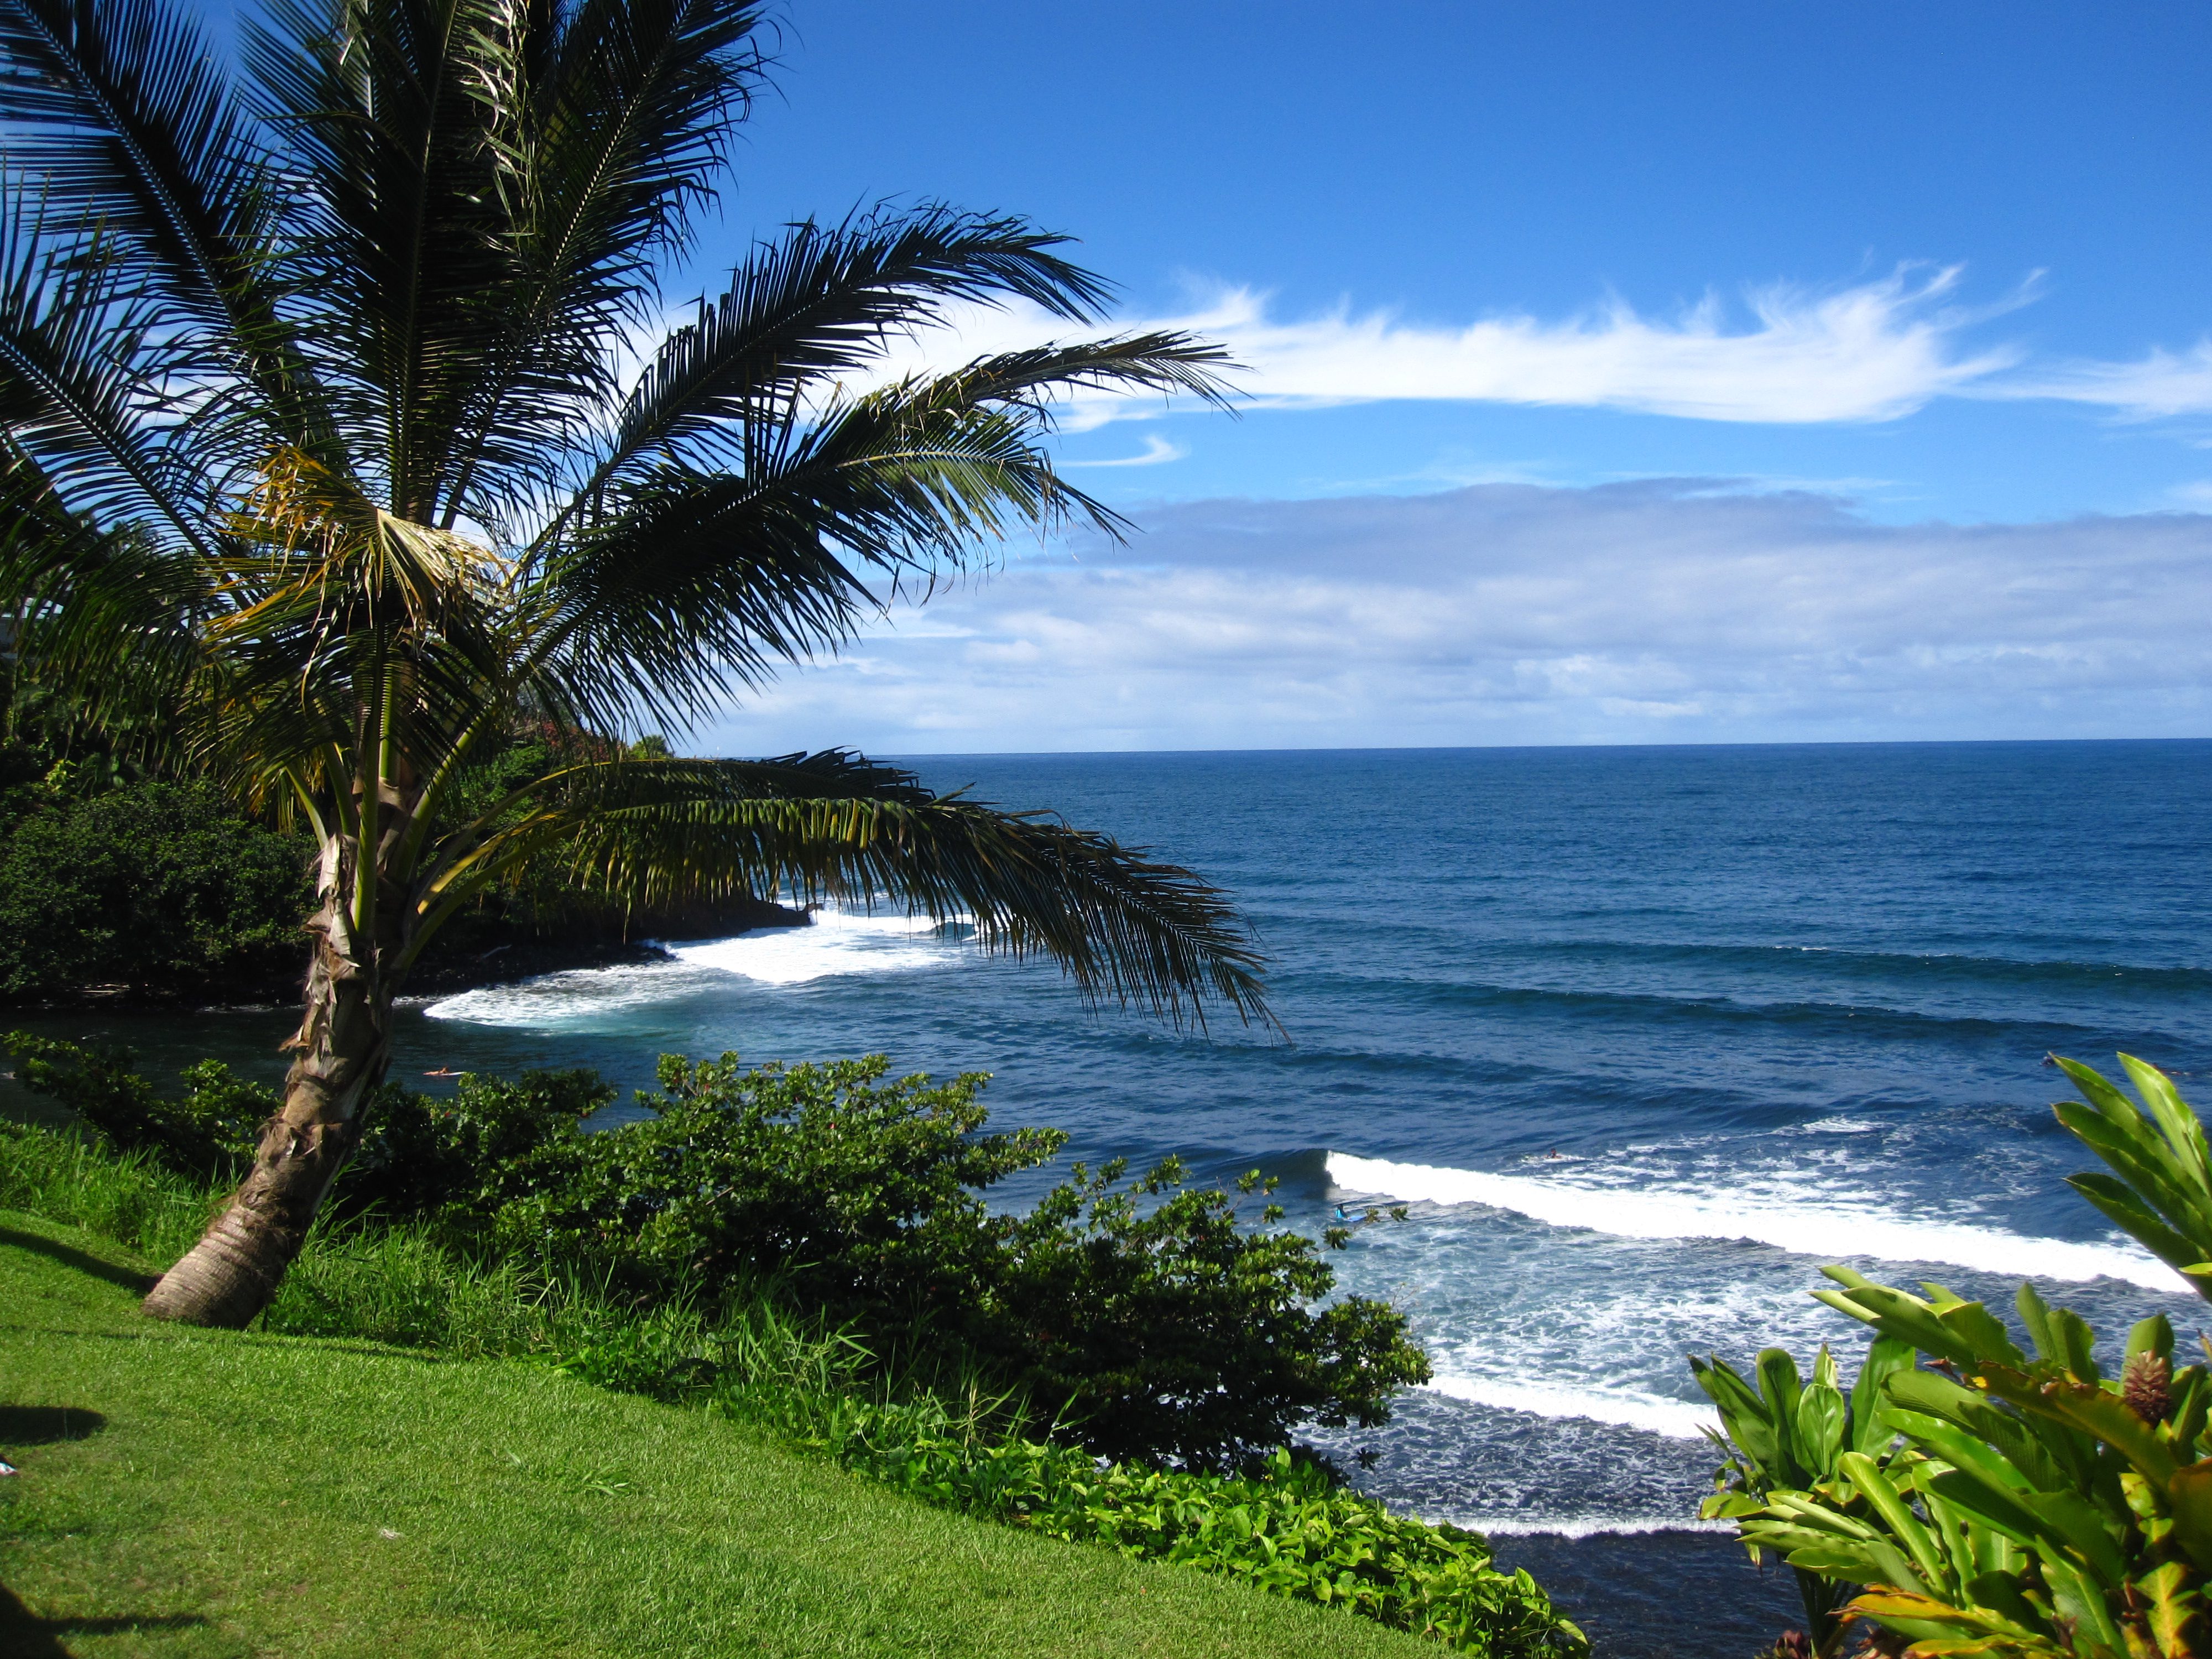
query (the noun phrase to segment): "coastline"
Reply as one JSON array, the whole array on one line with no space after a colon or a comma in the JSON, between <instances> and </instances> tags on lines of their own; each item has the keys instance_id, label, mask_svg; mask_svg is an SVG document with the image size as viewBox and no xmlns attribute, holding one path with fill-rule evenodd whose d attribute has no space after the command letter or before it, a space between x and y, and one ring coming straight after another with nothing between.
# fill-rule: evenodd
<instances>
[{"instance_id":1,"label":"coastline","mask_svg":"<svg viewBox=\"0 0 2212 1659\"><path fill-rule=\"evenodd\" d=\"M769 901L745 898L608 918L580 918L553 932L499 920L470 919L428 948L410 972L398 1001L409 1003L520 981L549 974L667 960L662 943L726 938L750 931L811 926L811 913ZM215 995L202 986L169 995L140 985L88 985L61 994L25 999L0 1006L0 1018L11 1015L172 1015L293 1006L300 1000L301 981L291 972L283 976L235 981Z\"/></svg>"}]
</instances>

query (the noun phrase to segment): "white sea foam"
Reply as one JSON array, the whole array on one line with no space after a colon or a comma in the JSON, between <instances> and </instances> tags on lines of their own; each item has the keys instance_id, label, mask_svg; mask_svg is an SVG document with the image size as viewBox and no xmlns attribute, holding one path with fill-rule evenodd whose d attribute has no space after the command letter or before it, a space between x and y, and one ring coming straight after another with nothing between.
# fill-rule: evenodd
<instances>
[{"instance_id":1,"label":"white sea foam","mask_svg":"<svg viewBox=\"0 0 2212 1659\"><path fill-rule=\"evenodd\" d=\"M725 939L666 946L672 961L555 973L508 985L480 988L431 1004L423 1011L430 1018L495 1025L538 1027L580 1025L621 1011L696 993L723 973L773 986L795 986L833 976L909 971L949 963L962 947L929 917L820 912L809 927L757 930Z\"/></svg>"},{"instance_id":2,"label":"white sea foam","mask_svg":"<svg viewBox=\"0 0 2212 1659\"><path fill-rule=\"evenodd\" d=\"M2005 1276L2072 1281L2111 1278L2163 1291L2186 1291L2188 1282L2142 1250L2118 1243L2080 1243L2038 1237L1937 1218L1900 1218L1878 1208L1820 1201L1784 1194L1595 1185L1364 1158L1332 1152L1326 1161L1331 1182L1351 1194L1448 1206L1477 1205L1510 1211L1550 1224L1635 1238L1746 1240L1827 1260L1868 1258L1904 1263L1947 1264Z\"/></svg>"},{"instance_id":3,"label":"white sea foam","mask_svg":"<svg viewBox=\"0 0 2212 1659\"><path fill-rule=\"evenodd\" d=\"M1444 1373L1434 1376L1427 1387L1437 1393L1473 1403L1550 1418L1580 1419L1632 1428L1672 1438L1698 1440L1705 1427L1718 1427L1717 1419L1711 1406L1631 1390L1583 1388L1551 1383L1516 1382Z\"/></svg>"},{"instance_id":4,"label":"white sea foam","mask_svg":"<svg viewBox=\"0 0 2212 1659\"><path fill-rule=\"evenodd\" d=\"M1666 1532L1700 1532L1734 1533L1735 1523L1727 1521L1706 1521L1680 1515L1622 1516L1588 1513L1552 1516L1488 1516L1472 1512L1465 1515L1440 1514L1425 1517L1433 1521L1443 1520L1489 1534L1504 1536L1559 1535L1578 1540L1596 1535L1639 1535Z\"/></svg>"},{"instance_id":5,"label":"white sea foam","mask_svg":"<svg viewBox=\"0 0 2212 1659\"><path fill-rule=\"evenodd\" d=\"M665 1000L695 984L696 976L667 963L650 963L596 969L568 970L508 984L480 988L431 1003L422 1010L428 1018L491 1025L541 1028L572 1025L613 1012Z\"/></svg>"},{"instance_id":6,"label":"white sea foam","mask_svg":"<svg viewBox=\"0 0 2212 1659\"><path fill-rule=\"evenodd\" d=\"M947 963L960 948L932 918L823 911L807 927L763 929L727 939L667 946L680 962L737 975L757 982L783 986L796 985L836 975L908 971Z\"/></svg>"}]
</instances>

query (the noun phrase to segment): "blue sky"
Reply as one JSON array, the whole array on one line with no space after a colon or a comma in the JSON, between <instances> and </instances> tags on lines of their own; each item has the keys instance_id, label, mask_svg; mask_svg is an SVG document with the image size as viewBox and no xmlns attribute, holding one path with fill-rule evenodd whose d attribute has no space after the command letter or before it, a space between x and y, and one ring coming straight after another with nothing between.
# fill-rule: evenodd
<instances>
[{"instance_id":1,"label":"blue sky","mask_svg":"<svg viewBox=\"0 0 2212 1659\"><path fill-rule=\"evenodd\" d=\"M1007 750L2212 735L2212 9L2146 1L2118 6L1766 0L1762 3L1306 3L789 0L776 82L744 131L732 191L672 301L711 289L754 234L893 198L1021 213L1082 239L1078 256L1122 285L1116 324L1173 323L1213 334L1250 367L1243 417L1134 404L1079 407L1058 447L1070 477L1130 514L1139 532L1121 549L1082 536L1007 549L994 577L885 614L842 659L795 672L684 742L722 753L853 743L890 755ZM1066 331L1013 313L908 349L905 361L939 362Z\"/></svg>"},{"instance_id":2,"label":"blue sky","mask_svg":"<svg viewBox=\"0 0 2212 1659\"><path fill-rule=\"evenodd\" d=\"M1573 483L1649 475L1726 475L1832 483L1884 520L2014 519L2196 506L2212 465L2212 373L2198 374L2194 411L2158 416L2080 399L2019 397L2094 364L2141 365L2155 351L2186 354L2212 327L2212 106L2200 94L2212 52L2212 12L2187 6L1387 4L1363 13L1304 4L934 5L810 0L790 11L778 99L757 112L726 226L732 239L755 225L902 193L1020 211L1082 237L1085 258L1122 283L1131 317L1201 316L1220 289L1250 290L1279 324L1382 314L1431 337L1504 317L1559 331L1622 305L1662 334L1707 304L1723 332L1753 332L1759 295L1796 314L1900 278L1907 294L1956 271L1944 292L1897 305L1867 348L1914 325L1933 326L1932 360L1881 374L1896 403L1802 419L1702 420L1605 405L1533 368L1515 398L1378 398L1355 407L1170 419L1158 430L1184 459L1089 479L1123 501L1433 488L1498 477ZM1134 457L1149 445L1113 427L1069 443L1071 459ZM2008 356L2015 366L1946 386L1942 368Z\"/></svg>"},{"instance_id":3,"label":"blue sky","mask_svg":"<svg viewBox=\"0 0 2212 1659\"><path fill-rule=\"evenodd\" d=\"M1302 4L914 5L811 0L792 11L776 98L753 120L719 252L760 225L899 195L1019 211L1083 238L1083 257L1123 284L1122 319L1208 327L1255 368L1245 415L1091 410L1061 444L1073 477L1137 519L1133 542L1015 549L996 578L889 618L844 659L793 676L702 738L708 748L853 741L889 750L2160 736L2211 734L2212 377L2211 11L2188 5L1398 3L1352 11ZM939 350L944 357L1039 326L1016 318Z\"/></svg>"}]
</instances>

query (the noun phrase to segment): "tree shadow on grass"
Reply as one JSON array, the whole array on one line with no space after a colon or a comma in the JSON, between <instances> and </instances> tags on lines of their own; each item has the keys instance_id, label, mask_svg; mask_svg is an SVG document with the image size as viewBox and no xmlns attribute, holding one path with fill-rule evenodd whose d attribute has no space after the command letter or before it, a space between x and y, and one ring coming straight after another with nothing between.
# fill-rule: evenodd
<instances>
[{"instance_id":1,"label":"tree shadow on grass","mask_svg":"<svg viewBox=\"0 0 2212 1659\"><path fill-rule=\"evenodd\" d=\"M15 1659L70 1659L70 1650L59 1639L64 1636L88 1636L191 1628L209 1623L203 1614L181 1613L90 1618L65 1617L42 1619L31 1613L12 1590L0 1585L0 1649Z\"/></svg>"},{"instance_id":2,"label":"tree shadow on grass","mask_svg":"<svg viewBox=\"0 0 2212 1659\"><path fill-rule=\"evenodd\" d=\"M150 1291L159 1276L118 1266L92 1255L36 1234L0 1226L0 1246L12 1246L48 1257L54 1261L142 1296Z\"/></svg>"},{"instance_id":3,"label":"tree shadow on grass","mask_svg":"<svg viewBox=\"0 0 2212 1659\"><path fill-rule=\"evenodd\" d=\"M85 1439L103 1430L106 1420L101 1413L82 1408L63 1407L0 1405L0 1449Z\"/></svg>"}]
</instances>

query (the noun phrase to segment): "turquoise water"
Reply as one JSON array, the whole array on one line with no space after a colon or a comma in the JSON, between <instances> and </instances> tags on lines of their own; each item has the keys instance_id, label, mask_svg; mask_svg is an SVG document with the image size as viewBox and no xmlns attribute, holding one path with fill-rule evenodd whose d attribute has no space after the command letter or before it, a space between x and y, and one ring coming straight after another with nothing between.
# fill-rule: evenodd
<instances>
[{"instance_id":1,"label":"turquoise water","mask_svg":"<svg viewBox=\"0 0 2212 1659\"><path fill-rule=\"evenodd\" d=\"M591 1063L635 1085L664 1049L793 1058L883 1050L902 1069L992 1071L995 1115L1072 1130L1071 1158L1183 1152L1208 1177L1258 1166L1280 1176L1295 1223L1317 1229L1340 1203L1383 1196L1413 1205L1407 1223L1366 1230L1338 1260L1343 1284L1408 1306L1438 1373L1389 1428L1332 1443L1372 1452L1372 1487L1411 1509L1486 1527L1547 1576L1615 1654L1745 1650L1775 1630L1778 1601L1722 1537L1681 1534L1712 1472L1686 1353L1858 1344L1855 1328L1805 1296L1826 1260L1905 1284L1931 1278L2004 1304L2021 1274L2111 1331L2157 1307L2194 1331L2202 1304L2061 1185L2084 1160L2051 1120L2051 1050L2104 1064L2126 1048L2193 1080L2212 1076L2212 743L2108 743L933 758L915 763L928 781L1018 806L1048 805L1201 870L1238 893L1270 953L1285 1042L1231 1025L1200 1036L1113 1012L1091 1018L1049 969L985 960L964 938L882 915L680 948L677 960L471 993L408 1012L402 1069ZM141 1033L164 1056L274 1041L282 1016L244 1013Z\"/></svg>"}]
</instances>

